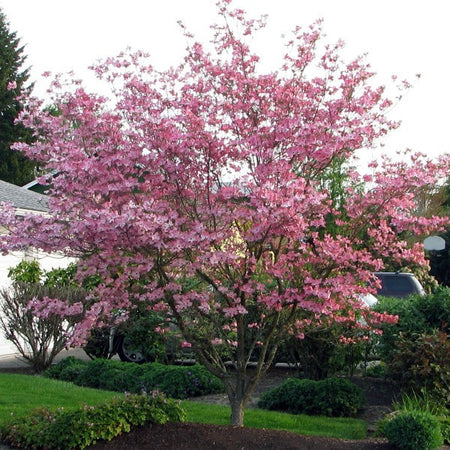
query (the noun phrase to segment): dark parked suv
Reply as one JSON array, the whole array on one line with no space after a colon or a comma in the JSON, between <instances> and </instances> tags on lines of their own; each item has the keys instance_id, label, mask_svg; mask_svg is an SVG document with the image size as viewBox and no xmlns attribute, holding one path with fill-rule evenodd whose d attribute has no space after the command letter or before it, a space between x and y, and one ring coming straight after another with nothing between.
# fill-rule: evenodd
<instances>
[{"instance_id":1,"label":"dark parked suv","mask_svg":"<svg viewBox=\"0 0 450 450\"><path fill-rule=\"evenodd\" d=\"M420 283L413 274L409 273L391 272L376 272L375 274L381 281L381 288L378 289L377 296L392 297L406 297L413 294L425 295L425 291Z\"/></svg>"}]
</instances>

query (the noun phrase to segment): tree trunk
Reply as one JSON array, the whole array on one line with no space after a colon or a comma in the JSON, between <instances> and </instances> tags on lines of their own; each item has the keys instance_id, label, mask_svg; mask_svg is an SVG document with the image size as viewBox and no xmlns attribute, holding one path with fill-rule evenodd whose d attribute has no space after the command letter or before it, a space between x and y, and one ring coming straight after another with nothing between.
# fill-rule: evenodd
<instances>
[{"instance_id":1,"label":"tree trunk","mask_svg":"<svg viewBox=\"0 0 450 450\"><path fill-rule=\"evenodd\" d=\"M231 413L230 424L234 426L244 427L244 411L256 383L256 380L248 375L246 371L236 371L231 377L226 380L225 385L231 409Z\"/></svg>"},{"instance_id":2,"label":"tree trunk","mask_svg":"<svg viewBox=\"0 0 450 450\"><path fill-rule=\"evenodd\" d=\"M243 399L236 398L232 401L230 400L231 411L231 415L230 424L234 426L243 427L244 425L244 413L245 405L246 401L243 401Z\"/></svg>"}]
</instances>

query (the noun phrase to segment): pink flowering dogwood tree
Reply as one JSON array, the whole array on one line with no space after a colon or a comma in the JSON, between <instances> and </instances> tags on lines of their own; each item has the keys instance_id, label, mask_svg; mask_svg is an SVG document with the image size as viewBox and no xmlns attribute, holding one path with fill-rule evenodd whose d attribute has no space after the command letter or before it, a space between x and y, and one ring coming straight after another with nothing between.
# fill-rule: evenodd
<instances>
[{"instance_id":1,"label":"pink flowering dogwood tree","mask_svg":"<svg viewBox=\"0 0 450 450\"><path fill-rule=\"evenodd\" d=\"M55 172L49 187L51 214L17 220L12 210L4 206L1 222L11 231L1 239L4 250L31 246L80 258L81 276L97 275L101 280L78 326L73 345L83 342L92 327L108 323L117 311L128 311L141 304L152 310L167 311L168 321L174 322L200 362L224 381L231 407L231 424L243 425L244 408L258 380L270 367L280 342L289 334L301 338L310 325L337 320L363 332L375 329L380 322L395 319L371 312L359 298L374 289L373 271L384 268L384 261L425 264L422 245L410 243L411 234L420 235L442 228L446 219L415 217L413 191L418 186L432 184L448 173L448 158L432 162L407 153L400 162L385 162L365 176L347 168L343 197L331 196L332 180L325 174L338 161L350 161L357 150L370 148L396 125L385 117L392 102L385 97L383 87L372 86L373 74L362 57L345 63L340 56L342 44L322 46L320 22L305 30L296 28L287 42L282 67L276 72L262 73L258 58L249 47L250 37L264 25L264 20L249 20L243 11L232 9L229 0L218 1L219 25L215 25L210 47L198 43L185 31L189 43L184 61L177 67L161 72L152 67L146 54L129 51L94 66L93 71L112 88L109 98L88 93L79 81L67 82L56 76L51 84L53 110L45 109L38 99L29 99L21 119L25 126L35 129L38 140L30 146L21 144L16 147Z\"/></svg>"}]
</instances>

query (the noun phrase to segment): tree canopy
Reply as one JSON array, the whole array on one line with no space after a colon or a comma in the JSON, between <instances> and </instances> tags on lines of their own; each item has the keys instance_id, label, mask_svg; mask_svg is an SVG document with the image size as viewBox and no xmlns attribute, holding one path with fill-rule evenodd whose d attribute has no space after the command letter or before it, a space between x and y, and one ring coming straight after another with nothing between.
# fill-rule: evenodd
<instances>
[{"instance_id":1,"label":"tree canopy","mask_svg":"<svg viewBox=\"0 0 450 450\"><path fill-rule=\"evenodd\" d=\"M11 144L19 141L30 142L31 136L31 131L27 129L21 124L14 123L22 109L21 103L16 97L26 92L30 87L26 85L29 78L29 70L23 68L25 60L24 47L20 45L20 40L15 32L11 32L6 17L0 9L0 179L18 185L23 185L35 178L34 168L36 164L21 153L10 149Z\"/></svg>"},{"instance_id":2,"label":"tree canopy","mask_svg":"<svg viewBox=\"0 0 450 450\"><path fill-rule=\"evenodd\" d=\"M332 321L348 324L349 335L342 340L361 339L381 322L393 319L365 308L360 296L373 291L377 282L372 272L383 269L386 262L426 264L422 246L407 239L412 233L419 235L441 229L449 218L415 216L414 188L434 183L449 171L449 158L433 161L407 152L400 161L385 160L380 166L372 165L370 174L361 174L345 165L360 149L368 149L397 125L385 116L392 103L385 95L383 87L374 85L372 72L362 56L347 62L340 56L342 44L324 46L320 22L307 29L296 28L286 43L284 61L279 71L267 73L260 70L259 57L250 50L251 36L264 26L264 20L249 20L243 11L232 9L231 0L218 1L219 24L215 25L211 46L202 45L185 32L189 44L185 58L178 67L158 72L144 53L129 51L92 67L98 77L112 87L109 98L90 93L77 81L65 83L61 75L53 79L53 102L61 114L48 114L40 101L31 97L21 118L25 126L38 130L42 138L30 145L21 144L16 147L58 173L50 188L50 215L17 220L11 209L5 208L1 219L11 232L3 237L3 248L12 249L28 245L80 258L80 277L96 274L100 279L73 344L80 343L93 325L108 323L138 305L168 313L168 322L175 323L202 363L225 382L232 409L232 424L243 424L243 410L257 381L269 369L280 341L289 334L300 338L311 325ZM346 174L336 185L323 175L338 168Z\"/></svg>"},{"instance_id":3,"label":"tree canopy","mask_svg":"<svg viewBox=\"0 0 450 450\"><path fill-rule=\"evenodd\" d=\"M430 261L431 269L431 273L439 283L445 286L450 286L450 226L448 226L445 232L440 235L444 238L446 245L445 249L437 251L431 251L428 256ZM450 217L450 177L444 187L443 185L442 191L445 197L439 196L440 204L439 206L443 209L443 213Z\"/></svg>"}]
</instances>

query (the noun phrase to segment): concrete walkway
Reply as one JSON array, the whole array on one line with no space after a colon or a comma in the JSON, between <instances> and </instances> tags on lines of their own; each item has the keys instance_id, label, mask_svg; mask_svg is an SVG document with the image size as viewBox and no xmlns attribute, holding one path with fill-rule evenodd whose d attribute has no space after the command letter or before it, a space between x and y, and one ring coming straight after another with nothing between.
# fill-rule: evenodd
<instances>
[{"instance_id":1,"label":"concrete walkway","mask_svg":"<svg viewBox=\"0 0 450 450\"><path fill-rule=\"evenodd\" d=\"M0 369L14 369L30 367L29 363L17 353L11 353L13 354L0 355ZM85 360L90 360L86 353L81 349L80 348L76 349L62 350L55 358L54 362L57 362L69 356L73 356L80 359Z\"/></svg>"}]
</instances>

